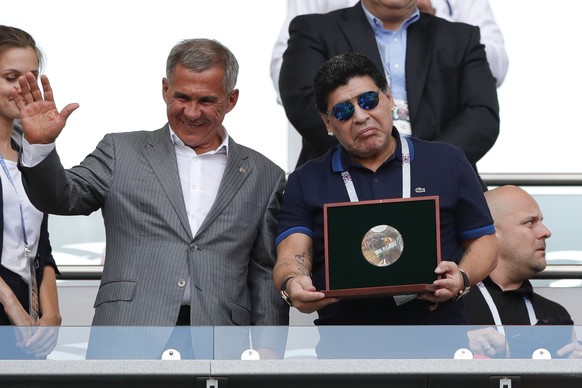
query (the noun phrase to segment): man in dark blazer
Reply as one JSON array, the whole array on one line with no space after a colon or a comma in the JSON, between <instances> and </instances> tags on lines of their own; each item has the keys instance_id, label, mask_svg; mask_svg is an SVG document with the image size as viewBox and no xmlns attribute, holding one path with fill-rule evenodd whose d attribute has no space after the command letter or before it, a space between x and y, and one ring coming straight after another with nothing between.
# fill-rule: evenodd
<instances>
[{"instance_id":1,"label":"man in dark blazer","mask_svg":"<svg viewBox=\"0 0 582 388\"><path fill-rule=\"evenodd\" d=\"M447 142L462 148L475 169L476 164L495 143L499 130L499 111L495 80L491 73L477 27L446 21L428 14L420 13L419 18L406 26L405 82L412 135L425 140ZM329 136L316 108L313 92L313 79L320 66L331 57L345 52L354 51L367 56L381 69L385 69L378 47L374 31L366 15L363 6L387 30L397 30L418 11L416 0L399 1L397 5L390 6L375 0L362 0L353 7L342 9L325 14L300 15L290 23L288 47L284 54L279 83L282 102L287 116L291 123L302 135L303 146L298 162L298 166L325 153L331 147L337 145L336 139Z\"/></svg>"},{"instance_id":2,"label":"man in dark blazer","mask_svg":"<svg viewBox=\"0 0 582 388\"><path fill-rule=\"evenodd\" d=\"M274 229L285 180L284 171L258 152L238 144L229 136L222 124L225 115L235 107L239 92L235 87L239 64L233 54L218 42L206 38L181 41L170 51L162 91L167 107L168 124L159 130L108 134L79 166L64 170L53 144L77 104L69 104L59 113L52 98L52 92L46 75L42 77L45 100L41 97L39 87L29 74L20 78L21 94L12 93L20 110L24 132L24 155L30 151L33 159L21 158L25 187L36 207L50 213L65 215L86 215L101 208L106 231L106 257L100 286L95 303L94 326L246 326L255 325L268 326L288 324L288 309L274 289L271 272L274 264ZM138 358L160 357L171 330L98 330L107 341L96 341L88 357ZM202 330L203 335L193 336L195 357L212 357L212 332ZM255 348L273 348L262 335L254 333L252 341ZM128 332L142 341L127 341ZM201 163L204 167L197 171L196 163ZM201 343L211 346L201 350Z\"/></svg>"}]
</instances>

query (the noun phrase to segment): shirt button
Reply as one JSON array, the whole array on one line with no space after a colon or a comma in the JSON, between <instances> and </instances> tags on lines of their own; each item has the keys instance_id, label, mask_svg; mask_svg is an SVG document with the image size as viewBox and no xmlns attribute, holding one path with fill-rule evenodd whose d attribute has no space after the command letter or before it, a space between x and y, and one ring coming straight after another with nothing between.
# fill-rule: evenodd
<instances>
[{"instance_id":1,"label":"shirt button","mask_svg":"<svg viewBox=\"0 0 582 388\"><path fill-rule=\"evenodd\" d=\"M374 178L374 183L379 183L379 179L378 178Z\"/></svg>"},{"instance_id":2,"label":"shirt button","mask_svg":"<svg viewBox=\"0 0 582 388\"><path fill-rule=\"evenodd\" d=\"M179 284L177 285L181 288L185 287L186 283L186 281L182 279L180 279L177 284Z\"/></svg>"}]
</instances>

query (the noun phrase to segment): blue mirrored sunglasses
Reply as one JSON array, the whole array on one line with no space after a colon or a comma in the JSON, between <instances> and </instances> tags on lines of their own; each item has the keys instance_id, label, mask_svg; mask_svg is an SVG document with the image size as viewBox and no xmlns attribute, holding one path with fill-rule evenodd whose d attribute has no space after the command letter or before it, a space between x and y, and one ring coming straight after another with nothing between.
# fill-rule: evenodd
<instances>
[{"instance_id":1,"label":"blue mirrored sunglasses","mask_svg":"<svg viewBox=\"0 0 582 388\"><path fill-rule=\"evenodd\" d=\"M331 112L325 112L331 114L339 121L344 121L350 119L353 115L355 111L354 105L350 101L347 101L336 104L332 109ZM358 106L367 111L375 108L379 103L379 91L369 91L363 93L357 97Z\"/></svg>"}]
</instances>

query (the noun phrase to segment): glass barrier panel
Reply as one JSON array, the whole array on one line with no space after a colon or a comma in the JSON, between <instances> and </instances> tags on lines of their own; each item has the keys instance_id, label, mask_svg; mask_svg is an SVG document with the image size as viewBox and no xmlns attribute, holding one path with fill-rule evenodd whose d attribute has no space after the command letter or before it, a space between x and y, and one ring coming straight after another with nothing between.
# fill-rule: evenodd
<instances>
[{"instance_id":1,"label":"glass barrier panel","mask_svg":"<svg viewBox=\"0 0 582 388\"><path fill-rule=\"evenodd\" d=\"M319 326L317 327L290 327L285 357L287 359L426 359L472 358L469 349L469 341L467 333L471 330L476 330L476 327L456 326ZM500 352L499 357L505 357L505 352Z\"/></svg>"},{"instance_id":2,"label":"glass barrier panel","mask_svg":"<svg viewBox=\"0 0 582 388\"><path fill-rule=\"evenodd\" d=\"M576 332L572 326L547 325L532 326L323 326L259 327L248 328L236 327L215 327L215 359L283 359L287 360L318 359L483 359L581 358L582 347L576 339Z\"/></svg>"},{"instance_id":3,"label":"glass barrier panel","mask_svg":"<svg viewBox=\"0 0 582 388\"><path fill-rule=\"evenodd\" d=\"M398 359L402 360L469 359L582 359L582 346L577 339L582 327L551 325L523 326L356 326L198 327L25 327L0 326L0 360L212 360L346 360Z\"/></svg>"},{"instance_id":4,"label":"glass barrier panel","mask_svg":"<svg viewBox=\"0 0 582 388\"><path fill-rule=\"evenodd\" d=\"M213 350L214 344L213 327L191 327L187 326L167 327L109 327L105 326L81 327L0 326L0 359L9 360L43 359L64 360L159 360L163 359L174 360L187 359L210 360L214 358Z\"/></svg>"}]
</instances>

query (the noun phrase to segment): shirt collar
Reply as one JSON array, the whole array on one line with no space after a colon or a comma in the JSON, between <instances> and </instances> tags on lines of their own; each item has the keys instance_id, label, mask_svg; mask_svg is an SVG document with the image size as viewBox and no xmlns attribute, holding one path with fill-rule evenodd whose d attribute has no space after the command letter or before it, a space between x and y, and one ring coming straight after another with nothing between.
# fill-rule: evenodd
<instances>
[{"instance_id":1,"label":"shirt collar","mask_svg":"<svg viewBox=\"0 0 582 388\"><path fill-rule=\"evenodd\" d=\"M214 150L206 152L205 154L212 154L223 153L228 155L228 150L229 136L225 127L224 132L225 136L220 145ZM171 139L174 146L189 148L183 142L175 133L169 124L168 125Z\"/></svg>"},{"instance_id":2,"label":"shirt collar","mask_svg":"<svg viewBox=\"0 0 582 388\"><path fill-rule=\"evenodd\" d=\"M524 281L519 288L510 290L504 291L489 277L483 280L483 282L491 286L500 292L504 294L512 295L517 295L521 297L525 296L531 300L534 296L534 292L532 284L529 280Z\"/></svg>"},{"instance_id":3,"label":"shirt collar","mask_svg":"<svg viewBox=\"0 0 582 388\"><path fill-rule=\"evenodd\" d=\"M357 163L352 161L344 147L340 143L332 155L332 172L339 173L349 170L352 166L361 166ZM395 158L402 162L402 146L400 142L400 134L394 126L390 135L396 140L396 148L394 152L382 165L385 165ZM414 160L414 148L411 142L408 142L411 162Z\"/></svg>"},{"instance_id":4,"label":"shirt collar","mask_svg":"<svg viewBox=\"0 0 582 388\"><path fill-rule=\"evenodd\" d=\"M371 26L375 33L381 33L392 32L384 28L381 20L375 16L368 10L367 10L364 5L362 1L361 4L362 8ZM420 9L416 8L409 18L404 21L399 28L398 31L405 29L407 29L409 25L419 20L420 14L419 10Z\"/></svg>"}]
</instances>

